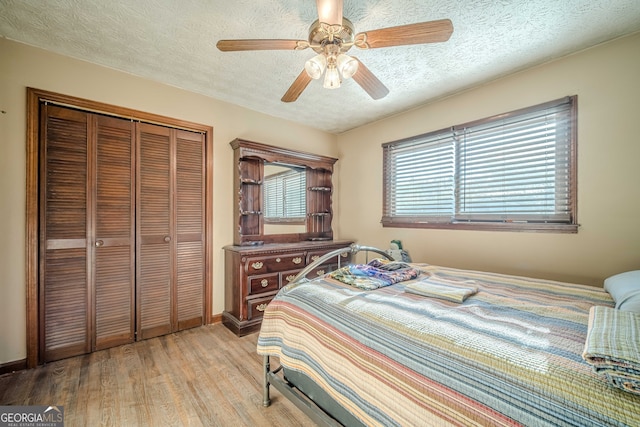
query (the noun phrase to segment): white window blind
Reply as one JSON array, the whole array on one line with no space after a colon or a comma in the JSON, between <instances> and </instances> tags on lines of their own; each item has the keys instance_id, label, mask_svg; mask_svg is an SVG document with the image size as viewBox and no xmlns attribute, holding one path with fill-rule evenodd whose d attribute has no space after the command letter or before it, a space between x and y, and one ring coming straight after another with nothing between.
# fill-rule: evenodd
<instances>
[{"instance_id":1,"label":"white window blind","mask_svg":"<svg viewBox=\"0 0 640 427\"><path fill-rule=\"evenodd\" d=\"M283 186L282 180L267 177L264 181L263 186L264 207L263 212L265 218L281 217L284 211Z\"/></svg>"},{"instance_id":2,"label":"white window blind","mask_svg":"<svg viewBox=\"0 0 640 427\"><path fill-rule=\"evenodd\" d=\"M297 220L305 218L306 208L306 185L305 174L295 170L272 175L265 178L263 186L264 204L264 214L265 220L276 221Z\"/></svg>"},{"instance_id":3,"label":"white window blind","mask_svg":"<svg viewBox=\"0 0 640 427\"><path fill-rule=\"evenodd\" d=\"M470 223L500 223L575 224L575 145L576 97L569 97L556 101L404 140L383 144L384 172L384 204L382 221L384 225L435 223L449 224Z\"/></svg>"},{"instance_id":4,"label":"white window blind","mask_svg":"<svg viewBox=\"0 0 640 427\"><path fill-rule=\"evenodd\" d=\"M402 144L384 146L385 156L384 175L394 178L388 180L384 195L385 199L386 214L383 220L392 221L394 217L400 217L404 220L414 218L418 220L422 217L428 216L431 221L448 221L454 215L454 147L452 133L448 132L430 134L410 140L405 140Z\"/></svg>"}]
</instances>

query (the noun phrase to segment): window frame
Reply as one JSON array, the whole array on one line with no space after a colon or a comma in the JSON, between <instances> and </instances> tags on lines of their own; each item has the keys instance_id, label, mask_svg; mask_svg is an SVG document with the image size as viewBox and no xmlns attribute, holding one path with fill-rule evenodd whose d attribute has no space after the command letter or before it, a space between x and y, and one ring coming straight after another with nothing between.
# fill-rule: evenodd
<instances>
[{"instance_id":1,"label":"window frame","mask_svg":"<svg viewBox=\"0 0 640 427\"><path fill-rule=\"evenodd\" d=\"M573 95L536 105L445 128L440 130L382 144L383 152L383 213L381 221L383 227L441 229L495 231L511 231L565 233L577 233L579 225L577 221L577 95ZM567 222L524 221L504 220L489 220L471 219L459 220L460 209L458 207L459 200L458 177L454 176L454 193L453 197L454 209L453 215L446 215L445 223L434 216L395 216L391 214L390 200L396 196L390 194L393 181L393 177L389 176L391 172L391 153L393 148L424 144L425 147L444 137L449 133L453 142L460 130L475 127L485 126L489 123L512 119L516 117L559 106L567 103L569 107L569 143L567 159L568 165L568 206L569 218ZM455 158L453 174L458 175L460 166Z\"/></svg>"}]
</instances>

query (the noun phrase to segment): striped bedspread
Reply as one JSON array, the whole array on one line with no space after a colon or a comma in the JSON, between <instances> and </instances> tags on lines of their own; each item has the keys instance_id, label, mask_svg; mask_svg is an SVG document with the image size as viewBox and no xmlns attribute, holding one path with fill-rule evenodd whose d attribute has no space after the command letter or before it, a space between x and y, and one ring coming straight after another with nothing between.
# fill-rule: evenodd
<instances>
[{"instance_id":1,"label":"striped bedspread","mask_svg":"<svg viewBox=\"0 0 640 427\"><path fill-rule=\"evenodd\" d=\"M277 356L284 367L304 373L322 387L339 403L367 425L394 426L464 425L587 426L640 425L640 397L614 388L582 359L590 307L596 305L612 307L614 302L604 290L593 287L480 272L458 270L422 264L414 264L424 273L472 284L479 291L461 303L404 292L405 282L370 291L364 291L327 278L286 286L266 309L258 342L258 354Z\"/></svg>"}]
</instances>

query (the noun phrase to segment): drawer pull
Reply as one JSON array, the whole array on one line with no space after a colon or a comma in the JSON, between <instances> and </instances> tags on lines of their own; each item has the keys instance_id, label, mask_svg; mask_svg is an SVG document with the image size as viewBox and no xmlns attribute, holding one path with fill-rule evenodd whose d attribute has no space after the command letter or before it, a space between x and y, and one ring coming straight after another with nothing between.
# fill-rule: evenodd
<instances>
[{"instance_id":1,"label":"drawer pull","mask_svg":"<svg viewBox=\"0 0 640 427\"><path fill-rule=\"evenodd\" d=\"M317 261L315 260L319 259L319 256L317 255L315 255L311 257L312 261Z\"/></svg>"},{"instance_id":2,"label":"drawer pull","mask_svg":"<svg viewBox=\"0 0 640 427\"><path fill-rule=\"evenodd\" d=\"M318 276L324 275L325 273L325 271L323 270L318 270L317 273Z\"/></svg>"},{"instance_id":3,"label":"drawer pull","mask_svg":"<svg viewBox=\"0 0 640 427\"><path fill-rule=\"evenodd\" d=\"M256 308L257 311L264 312L267 307L268 304L267 303L264 303L257 305Z\"/></svg>"},{"instance_id":4,"label":"drawer pull","mask_svg":"<svg viewBox=\"0 0 640 427\"><path fill-rule=\"evenodd\" d=\"M300 264L302 262L302 258L300 257L295 257L297 258L293 258L292 261L295 264Z\"/></svg>"},{"instance_id":5,"label":"drawer pull","mask_svg":"<svg viewBox=\"0 0 640 427\"><path fill-rule=\"evenodd\" d=\"M261 282L261 286L264 288L268 286L269 284L268 280L266 279L262 279Z\"/></svg>"},{"instance_id":6,"label":"drawer pull","mask_svg":"<svg viewBox=\"0 0 640 427\"><path fill-rule=\"evenodd\" d=\"M277 257L279 258L276 258L276 262L279 263L281 262L281 258Z\"/></svg>"},{"instance_id":7,"label":"drawer pull","mask_svg":"<svg viewBox=\"0 0 640 427\"><path fill-rule=\"evenodd\" d=\"M296 276L292 274L293 275L291 275L286 276L286 278L287 282L291 282L295 277Z\"/></svg>"},{"instance_id":8,"label":"drawer pull","mask_svg":"<svg viewBox=\"0 0 640 427\"><path fill-rule=\"evenodd\" d=\"M251 264L251 266L252 268L258 270L256 269L261 269L263 266L264 265L263 262L255 262Z\"/></svg>"}]
</instances>

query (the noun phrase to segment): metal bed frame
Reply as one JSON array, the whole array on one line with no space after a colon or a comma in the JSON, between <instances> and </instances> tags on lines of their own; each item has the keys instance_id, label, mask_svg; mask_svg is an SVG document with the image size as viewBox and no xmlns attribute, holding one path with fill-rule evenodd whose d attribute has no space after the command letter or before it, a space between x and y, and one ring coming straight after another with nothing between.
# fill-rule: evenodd
<instances>
[{"instance_id":1,"label":"metal bed frame","mask_svg":"<svg viewBox=\"0 0 640 427\"><path fill-rule=\"evenodd\" d=\"M288 399L314 421L317 425L324 426L341 426L342 424L322 409L285 377L282 365L272 371L270 364L270 356L266 355L263 358L263 406L267 407L271 404L270 393L270 386L275 387L282 395ZM366 262L368 262L368 254L371 252L384 256L387 260L394 260L386 251L373 247L353 244L348 247L337 249L322 256L299 272L290 283L303 282L310 281L305 276L319 265L336 256L338 260L338 269L341 265L341 254L355 254L362 251L366 252Z\"/></svg>"}]
</instances>

